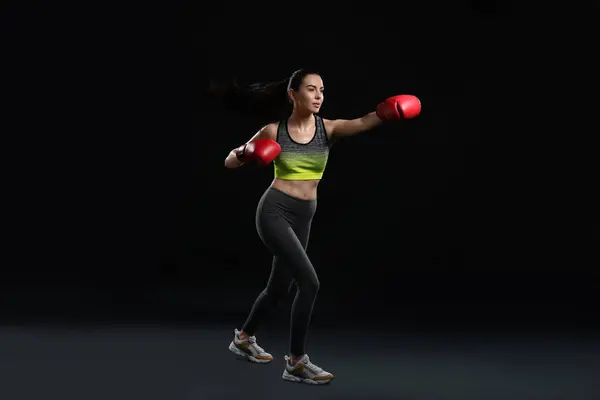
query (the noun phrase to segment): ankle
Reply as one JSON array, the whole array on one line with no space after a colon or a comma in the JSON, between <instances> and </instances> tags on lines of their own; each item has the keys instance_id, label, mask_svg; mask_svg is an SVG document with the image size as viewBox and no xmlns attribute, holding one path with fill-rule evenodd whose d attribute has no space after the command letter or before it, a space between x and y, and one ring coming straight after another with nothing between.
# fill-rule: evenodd
<instances>
[{"instance_id":1,"label":"ankle","mask_svg":"<svg viewBox=\"0 0 600 400\"><path fill-rule=\"evenodd\" d=\"M294 365L303 358L303 355L299 356L291 355L290 357L290 361L291 365Z\"/></svg>"},{"instance_id":2,"label":"ankle","mask_svg":"<svg viewBox=\"0 0 600 400\"><path fill-rule=\"evenodd\" d=\"M240 331L239 334L239 338L242 340L248 339L249 337L249 335L243 331Z\"/></svg>"}]
</instances>

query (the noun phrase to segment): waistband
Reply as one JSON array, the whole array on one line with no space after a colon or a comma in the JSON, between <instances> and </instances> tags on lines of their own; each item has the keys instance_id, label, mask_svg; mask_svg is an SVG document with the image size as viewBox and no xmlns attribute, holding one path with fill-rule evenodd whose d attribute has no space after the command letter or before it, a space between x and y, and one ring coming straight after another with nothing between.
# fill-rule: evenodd
<instances>
[{"instance_id":1,"label":"waistband","mask_svg":"<svg viewBox=\"0 0 600 400\"><path fill-rule=\"evenodd\" d=\"M303 199L295 197L278 189L273 187L269 187L266 194L271 198L280 201L288 203L294 203L300 206L311 206L317 203L317 199Z\"/></svg>"}]
</instances>

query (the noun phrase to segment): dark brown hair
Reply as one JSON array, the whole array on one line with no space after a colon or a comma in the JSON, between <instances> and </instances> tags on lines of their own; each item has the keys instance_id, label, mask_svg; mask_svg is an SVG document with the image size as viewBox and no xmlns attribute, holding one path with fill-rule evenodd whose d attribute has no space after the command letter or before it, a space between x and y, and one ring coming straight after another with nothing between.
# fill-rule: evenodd
<instances>
[{"instance_id":1,"label":"dark brown hair","mask_svg":"<svg viewBox=\"0 0 600 400\"><path fill-rule=\"evenodd\" d=\"M288 89L298 90L304 79L307 75L321 75L313 70L301 69L294 72L290 77L277 81L262 83L255 83L247 85L239 85L234 79L227 82L221 82L211 81L209 89L210 93L220 99L222 105L229 111L253 115L273 121L288 117L291 112L292 108L288 95Z\"/></svg>"}]
</instances>

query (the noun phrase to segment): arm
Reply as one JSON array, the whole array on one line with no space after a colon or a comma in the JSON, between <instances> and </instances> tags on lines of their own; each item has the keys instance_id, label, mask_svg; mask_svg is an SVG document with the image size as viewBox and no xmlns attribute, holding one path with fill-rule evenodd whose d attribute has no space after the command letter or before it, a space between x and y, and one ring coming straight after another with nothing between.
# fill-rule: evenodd
<instances>
[{"instance_id":1,"label":"arm","mask_svg":"<svg viewBox=\"0 0 600 400\"><path fill-rule=\"evenodd\" d=\"M231 169L240 167L245 163L238 158L238 157L243 150L246 145L251 142L258 139L267 139L276 140L276 136L277 128L275 123L271 123L262 128L251 138L245 144L234 149L230 151L226 158L224 163L225 167Z\"/></svg>"},{"instance_id":2,"label":"arm","mask_svg":"<svg viewBox=\"0 0 600 400\"><path fill-rule=\"evenodd\" d=\"M367 131L376 127L385 121L395 121L414 118L420 114L421 108L421 103L417 97L410 95L399 95L388 98L377 106L376 111L370 113L360 118L349 120L328 120L326 128L329 135L333 137L340 137L352 135Z\"/></svg>"},{"instance_id":3,"label":"arm","mask_svg":"<svg viewBox=\"0 0 600 400\"><path fill-rule=\"evenodd\" d=\"M376 112L372 112L362 117L350 120L340 119L326 121L327 125L326 129L332 137L334 136L339 137L348 136L364 132L373 129L382 123L382 120L377 116Z\"/></svg>"}]
</instances>

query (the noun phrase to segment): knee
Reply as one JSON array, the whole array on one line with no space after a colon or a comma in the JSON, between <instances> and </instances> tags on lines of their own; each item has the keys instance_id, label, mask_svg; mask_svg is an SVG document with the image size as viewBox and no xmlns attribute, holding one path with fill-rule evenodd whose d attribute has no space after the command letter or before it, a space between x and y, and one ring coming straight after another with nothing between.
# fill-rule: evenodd
<instances>
[{"instance_id":1,"label":"knee","mask_svg":"<svg viewBox=\"0 0 600 400\"><path fill-rule=\"evenodd\" d=\"M301 292L311 296L316 296L320 288L320 283L319 278L315 276L308 279L304 279L297 282L297 288L298 292Z\"/></svg>"},{"instance_id":2,"label":"knee","mask_svg":"<svg viewBox=\"0 0 600 400\"><path fill-rule=\"evenodd\" d=\"M314 282L310 285L312 285L311 290L314 291L315 294L318 293L318 292L320 288L320 282L318 278L319 277L315 277Z\"/></svg>"}]
</instances>

